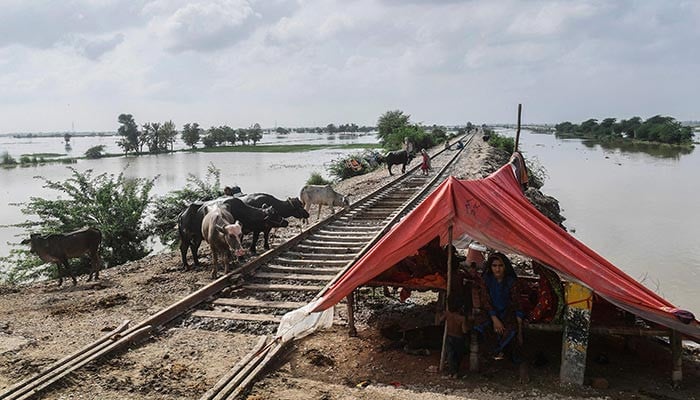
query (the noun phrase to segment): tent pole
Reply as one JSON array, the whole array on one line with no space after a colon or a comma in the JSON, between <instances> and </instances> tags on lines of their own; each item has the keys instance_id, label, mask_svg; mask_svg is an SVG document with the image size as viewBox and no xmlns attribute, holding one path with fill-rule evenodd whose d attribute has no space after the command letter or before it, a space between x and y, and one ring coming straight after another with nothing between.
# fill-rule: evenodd
<instances>
[{"instance_id":1,"label":"tent pole","mask_svg":"<svg viewBox=\"0 0 700 400\"><path fill-rule=\"evenodd\" d=\"M674 388L680 387L682 380L682 335L677 331L673 330L671 336L672 367L672 383Z\"/></svg>"},{"instance_id":2,"label":"tent pole","mask_svg":"<svg viewBox=\"0 0 700 400\"><path fill-rule=\"evenodd\" d=\"M562 356L560 368L560 383L583 385L586 365L586 359L590 327L590 322L592 307L592 291L589 289L575 282L568 282L565 287L565 300L567 304L565 316L564 330L562 340Z\"/></svg>"},{"instance_id":3,"label":"tent pole","mask_svg":"<svg viewBox=\"0 0 700 400\"><path fill-rule=\"evenodd\" d=\"M351 291L346 298L347 305L347 309L348 321L349 333L348 331L350 337L356 337L357 333L355 325L354 312L354 291Z\"/></svg>"},{"instance_id":4,"label":"tent pole","mask_svg":"<svg viewBox=\"0 0 700 400\"><path fill-rule=\"evenodd\" d=\"M442 372L444 368L444 366L446 355L447 327L447 315L452 283L452 245L453 226L451 224L448 228L448 235L447 252L448 256L447 265L447 274L445 310L445 324L442 343L440 362L439 367L439 371Z\"/></svg>"},{"instance_id":5,"label":"tent pole","mask_svg":"<svg viewBox=\"0 0 700 400\"><path fill-rule=\"evenodd\" d=\"M522 104L518 104L518 105L517 128L515 141L514 150L516 152L518 151L521 126L521 116Z\"/></svg>"}]
</instances>

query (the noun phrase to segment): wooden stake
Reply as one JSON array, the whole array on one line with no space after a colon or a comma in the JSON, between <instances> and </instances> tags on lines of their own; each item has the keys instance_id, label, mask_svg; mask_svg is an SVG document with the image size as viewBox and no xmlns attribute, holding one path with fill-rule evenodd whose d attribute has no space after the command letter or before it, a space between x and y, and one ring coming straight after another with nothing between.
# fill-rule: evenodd
<instances>
[{"instance_id":1,"label":"wooden stake","mask_svg":"<svg viewBox=\"0 0 700 400\"><path fill-rule=\"evenodd\" d=\"M448 229L448 239L447 250L448 254L447 271L447 279L446 298L444 310L447 314L449 305L448 307L451 292L452 276L452 239L453 228L451 224ZM447 318L445 318L445 325L443 335L441 354L439 368L439 372L443 371L446 355L447 327Z\"/></svg>"},{"instance_id":2,"label":"wooden stake","mask_svg":"<svg viewBox=\"0 0 700 400\"><path fill-rule=\"evenodd\" d=\"M679 387L681 383L682 379L682 341L680 333L674 330L671 336L672 367L672 383L675 388Z\"/></svg>"},{"instance_id":3,"label":"wooden stake","mask_svg":"<svg viewBox=\"0 0 700 400\"><path fill-rule=\"evenodd\" d=\"M516 136L515 140L514 151L518 151L521 126L521 116L522 104L518 104L518 108L517 127Z\"/></svg>"},{"instance_id":4,"label":"wooden stake","mask_svg":"<svg viewBox=\"0 0 700 400\"><path fill-rule=\"evenodd\" d=\"M592 303L592 294L591 290L583 286L573 282L566 283L565 296L567 306L565 314L565 322L562 347L562 357L560 371L560 381L563 383L570 383L578 385L583 385L586 365L586 356L590 327L590 322Z\"/></svg>"},{"instance_id":5,"label":"wooden stake","mask_svg":"<svg viewBox=\"0 0 700 400\"><path fill-rule=\"evenodd\" d=\"M354 290L346 297L347 306L348 322L349 331L348 332L351 337L357 337L357 331L355 326L354 313Z\"/></svg>"}]
</instances>

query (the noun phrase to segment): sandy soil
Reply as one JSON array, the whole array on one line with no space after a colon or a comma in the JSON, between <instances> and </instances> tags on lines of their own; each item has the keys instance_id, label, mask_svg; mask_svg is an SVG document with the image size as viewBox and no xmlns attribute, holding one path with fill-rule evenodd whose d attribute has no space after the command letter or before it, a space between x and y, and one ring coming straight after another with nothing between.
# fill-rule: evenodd
<instances>
[{"instance_id":1,"label":"sandy soil","mask_svg":"<svg viewBox=\"0 0 700 400\"><path fill-rule=\"evenodd\" d=\"M426 330L417 351L404 351L404 342L396 339L396 331L390 328L395 321L430 321L434 293L414 295L415 304L402 304L364 289L359 301L358 320L359 337L349 338L342 322L329 330L313 335L293 345L274 370L252 388L248 399L508 399L531 398L568 399L592 398L651 399L690 399L700 397L700 365L697 353L686 351L684 363L684 386L674 391L670 385L670 359L667 347L651 341L593 338L589 350L587 385L581 388L563 387L557 384L560 337L555 334L532 334L528 336L531 383L524 385L517 384L517 371L510 365L483 359L481 373L469 373L462 379L448 379L435 372L439 358L436 342ZM0 390L30 376L49 364L97 338L127 319L136 322L169 305L209 282L209 273L206 269L184 272L180 270L179 253L172 252L147 258L104 271L99 283L86 283L82 277L77 287L56 288L56 282L44 282L18 287L0 287ZM42 399L197 399L254 346L259 332L236 333L230 327L205 324L190 317L172 322L169 329L122 353L72 373ZM475 141L472 150L460 159L452 174L464 178L483 177L501 163L501 159L480 141ZM339 191L353 194L357 199L390 179L383 169L374 173L350 179L337 185ZM292 221L291 228L276 231L276 243L299 232L299 222ZM589 387L591 378L604 377L610 386L606 390ZM345 307L339 305L336 310L343 316ZM206 264L209 259L206 249L202 258Z\"/></svg>"}]
</instances>

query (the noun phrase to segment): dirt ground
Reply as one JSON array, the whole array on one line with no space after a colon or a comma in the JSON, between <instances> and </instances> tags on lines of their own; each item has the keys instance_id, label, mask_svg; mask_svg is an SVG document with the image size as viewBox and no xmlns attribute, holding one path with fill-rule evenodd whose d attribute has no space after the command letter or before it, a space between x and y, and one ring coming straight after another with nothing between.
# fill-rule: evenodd
<instances>
[{"instance_id":1,"label":"dirt ground","mask_svg":"<svg viewBox=\"0 0 700 400\"><path fill-rule=\"evenodd\" d=\"M429 327L434 308L435 293L417 294L406 304L386 298L367 289L358 297L358 337L349 337L341 318L333 328L301 340L290 347L275 369L254 385L247 399L504 399L537 398L560 399L598 398L625 399L692 399L700 397L700 363L697 349L686 349L684 356L684 383L680 389L672 389L670 383L670 359L668 347L653 341L591 338L585 387L563 387L558 384L560 335L549 333L532 333L527 337L530 384L518 384L518 370L507 362L495 362L483 356L480 373L468 373L462 379L447 379L436 372L439 358L439 333ZM33 374L55 361L100 337L126 320L136 323L210 282L207 269L182 272L179 253L169 252L103 271L99 283L86 283L81 277L78 286L57 288L54 281L16 287L0 286L0 391ZM197 399L253 347L260 332L241 333L225 326L206 324L192 318L182 318L170 324L170 328L127 350L74 372L41 398L51 399ZM475 141L470 152L461 158L452 174L464 178L482 177L502 163L483 142ZM390 179L383 169L374 173L350 179L337 185L337 191L354 194L353 201ZM300 232L299 222L292 219L290 228L276 231L276 243ZM590 386L593 378L604 378L610 387L597 390ZM395 321L413 321L417 326L396 326ZM343 317L344 305L335 307ZM202 258L206 264L209 259L206 249Z\"/></svg>"}]
</instances>

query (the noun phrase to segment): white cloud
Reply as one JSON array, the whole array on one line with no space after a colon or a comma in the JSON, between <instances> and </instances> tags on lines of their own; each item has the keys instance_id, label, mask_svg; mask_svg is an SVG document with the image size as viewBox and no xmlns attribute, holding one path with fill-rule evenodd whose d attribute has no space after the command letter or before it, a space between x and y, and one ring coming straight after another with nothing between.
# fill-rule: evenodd
<instances>
[{"instance_id":1,"label":"white cloud","mask_svg":"<svg viewBox=\"0 0 700 400\"><path fill-rule=\"evenodd\" d=\"M513 105L521 101L538 121L582 120L601 112L649 115L664 111L681 119L698 118L691 99L700 89L696 72L699 64L700 4L686 1L651 2L549 1L404 1L202 0L79 0L42 3L4 0L0 21L0 115L7 131L49 130L66 119L50 108L51 104L70 104L81 126L88 129L114 129L117 114L131 112L139 122L166 120L214 125L248 126L252 123L302 125L350 122L373 123L383 111L399 108L423 122L498 121L511 119Z\"/></svg>"}]
</instances>

